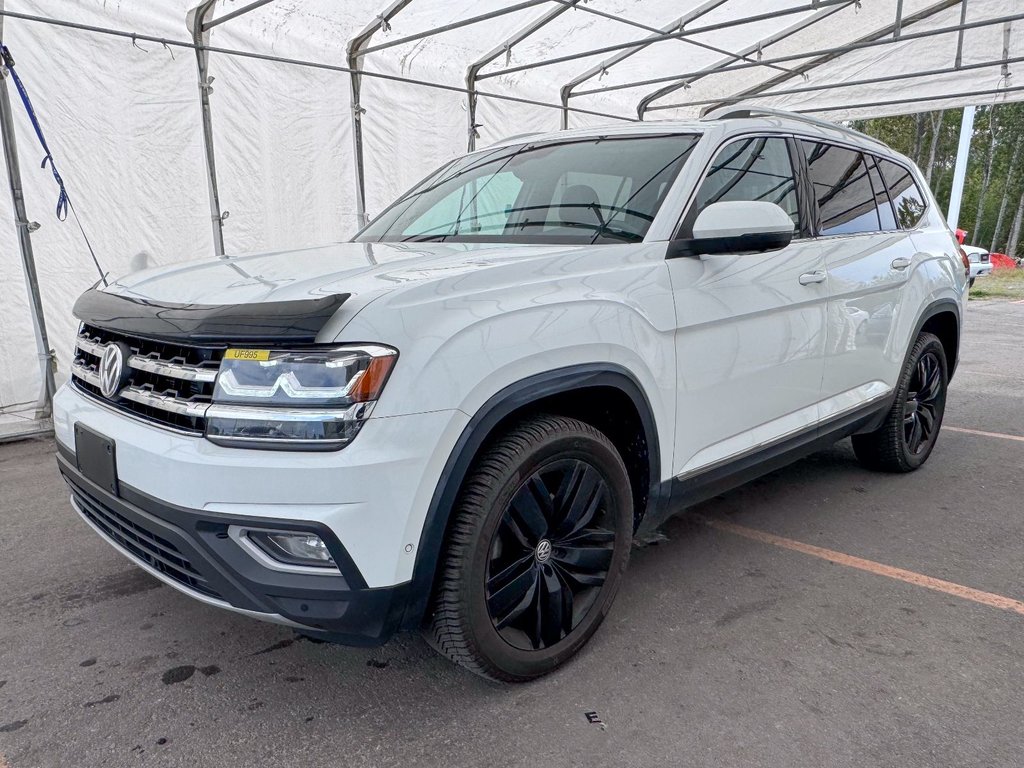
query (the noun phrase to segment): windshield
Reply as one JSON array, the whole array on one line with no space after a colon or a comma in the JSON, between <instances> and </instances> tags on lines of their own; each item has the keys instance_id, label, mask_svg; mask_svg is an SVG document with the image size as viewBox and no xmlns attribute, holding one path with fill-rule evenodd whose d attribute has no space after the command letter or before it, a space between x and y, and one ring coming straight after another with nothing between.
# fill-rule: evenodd
<instances>
[{"instance_id":1,"label":"windshield","mask_svg":"<svg viewBox=\"0 0 1024 768\"><path fill-rule=\"evenodd\" d=\"M354 240L362 242L508 242L570 244L639 242L643 239L671 185L700 137L688 133L621 138L605 137L504 146L462 157L431 175L372 222Z\"/></svg>"}]
</instances>

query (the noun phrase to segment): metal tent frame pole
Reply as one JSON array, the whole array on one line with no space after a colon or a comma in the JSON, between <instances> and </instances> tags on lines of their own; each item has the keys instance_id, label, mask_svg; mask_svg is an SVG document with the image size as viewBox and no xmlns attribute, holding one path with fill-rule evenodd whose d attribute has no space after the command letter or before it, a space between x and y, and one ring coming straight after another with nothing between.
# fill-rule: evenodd
<instances>
[{"instance_id":1,"label":"metal tent frame pole","mask_svg":"<svg viewBox=\"0 0 1024 768\"><path fill-rule=\"evenodd\" d=\"M971 140L973 136L973 128L976 109L974 106L968 106L963 108L958 146L947 217L948 226L953 230L957 230L967 169Z\"/></svg>"},{"instance_id":2,"label":"metal tent frame pole","mask_svg":"<svg viewBox=\"0 0 1024 768\"><path fill-rule=\"evenodd\" d=\"M44 419L50 415L52 408L52 400L56 390L53 368L53 355L49 343L42 300L30 234L37 226L30 222L26 212L11 105L7 83L7 73L0 62L0 126L8 184L11 195L15 226L17 227L19 247L28 295L32 310L32 318L42 381L42 391L37 402L36 419ZM3 17L0 15L0 40L3 40ZM0 0L0 10L3 10L3 0Z\"/></svg>"},{"instance_id":3,"label":"metal tent frame pole","mask_svg":"<svg viewBox=\"0 0 1024 768\"><path fill-rule=\"evenodd\" d=\"M738 70L769 64L782 64L809 58L840 55L854 51L893 44L892 39L879 39L845 44L832 48L807 51L769 58L765 58L756 63L740 62L712 71L707 68L642 80L616 84L604 88L579 91L576 95L581 96L662 83L680 81L699 76L732 72ZM1019 13L1010 15L932 29L914 33L902 32L900 42L925 39L948 34L957 33L962 29L967 30L1003 24L1024 19L1024 14ZM856 0L842 0L847 4L852 4ZM958 0L946 0L954 2Z\"/></svg>"},{"instance_id":4,"label":"metal tent frame pole","mask_svg":"<svg viewBox=\"0 0 1024 768\"><path fill-rule=\"evenodd\" d=\"M897 107L925 103L941 104L945 102L954 101L948 108L959 108L968 100L976 100L980 97L995 97L987 106L1008 102L1005 98L1000 100L1001 96L1024 94L1024 86L1015 86L937 94L888 100L882 100L849 104L849 103L793 110L798 113L803 114L883 107ZM902 114L898 109L884 114ZM879 113L874 116L880 116L884 113Z\"/></svg>"},{"instance_id":5,"label":"metal tent frame pole","mask_svg":"<svg viewBox=\"0 0 1024 768\"><path fill-rule=\"evenodd\" d=\"M898 9L899 13L893 23L877 29L855 41L851 45L882 42L889 43L895 42L898 36L902 34L903 27L925 20L960 3L966 6L966 0L939 0L941 1L906 18L902 14L902 4ZM793 77L803 75L834 60L844 54L835 52L816 57L811 61L796 68L790 77L775 76L766 81L732 96L720 103L727 103L748 98L755 95L766 95L765 90L784 83ZM959 35L963 35L964 31L962 27L967 21L961 15ZM917 76L916 72L906 74L911 77ZM960 68L959 60L954 67ZM902 36L899 41L906 40Z\"/></svg>"},{"instance_id":6,"label":"metal tent frame pole","mask_svg":"<svg viewBox=\"0 0 1024 768\"><path fill-rule=\"evenodd\" d=\"M703 16L724 4L727 0L708 0L687 14L662 27L658 32L637 43L632 47L621 51L597 64L571 80L560 88L560 97L562 105L562 120L561 129L568 129L569 99L574 96L573 92L575 88L594 77L606 72L612 67L659 41L674 30L682 31L687 24Z\"/></svg>"},{"instance_id":7,"label":"metal tent frame pole","mask_svg":"<svg viewBox=\"0 0 1024 768\"><path fill-rule=\"evenodd\" d=\"M554 57L482 74L479 79L492 78L521 71L562 63L632 48L641 43L652 44L663 40L682 39L697 35L794 14L805 13L840 5L848 5L856 0L813 0L809 3L771 12L736 18L732 20L665 34L639 40L635 40L581 51L570 55ZM766 62L755 62L750 66L761 66Z\"/></svg>"},{"instance_id":8,"label":"metal tent frame pole","mask_svg":"<svg viewBox=\"0 0 1024 768\"><path fill-rule=\"evenodd\" d=\"M565 12L575 7L578 0L570 0L562 4L558 4L536 19L525 25L481 57L477 59L468 67L465 81L467 89L468 151L472 152L476 149L477 130L479 126L476 121L478 95L476 91L477 77L483 68L504 54L510 52L513 47L526 39Z\"/></svg>"},{"instance_id":9,"label":"metal tent frame pole","mask_svg":"<svg viewBox=\"0 0 1024 768\"><path fill-rule=\"evenodd\" d=\"M350 103L352 119L353 153L356 203L356 211L359 227L362 228L368 221L366 209L364 151L362 123L362 116L366 111L361 105L360 101L362 80L361 59L368 51L368 45L374 34L382 28L390 29L390 20L408 5L412 0L395 0L391 4L347 44L347 61L350 72Z\"/></svg>"},{"instance_id":10,"label":"metal tent frame pole","mask_svg":"<svg viewBox=\"0 0 1024 768\"><path fill-rule=\"evenodd\" d=\"M350 67L230 48L206 45L198 45L193 42L115 29L22 13L0 10L0 15L21 20L117 37L138 42L150 42L168 47L192 50L201 48L211 53L340 73L349 74L355 71ZM402 83L450 92L464 94L468 92L465 87L378 72L359 70L360 75L365 78ZM494 99L555 109L560 109L560 104L495 92L477 90L478 95ZM573 107L569 111L586 114L627 122L637 122L635 117Z\"/></svg>"},{"instance_id":11,"label":"metal tent frame pole","mask_svg":"<svg viewBox=\"0 0 1024 768\"><path fill-rule=\"evenodd\" d=\"M704 77L728 70L737 62L744 62L744 67L759 66L774 66L774 61L762 59L751 64L748 57L752 54L762 55L763 50L817 24L855 4L858 0L848 0L848 2L821 10L811 16L796 23L766 38L741 49L738 55L731 55L706 68L702 72L664 87L639 99L636 110L638 115L642 120L653 102L681 88L688 87Z\"/></svg>"},{"instance_id":12,"label":"metal tent frame pole","mask_svg":"<svg viewBox=\"0 0 1024 768\"><path fill-rule=\"evenodd\" d=\"M188 12L186 19L187 26L192 36L197 64L203 138L206 163L214 249L216 256L223 257L225 252L223 236L223 214L221 210L217 180L210 95L212 91L212 79L209 75L209 50L206 46L209 40L209 30L213 25L208 22L218 0L207 0ZM233 16L250 8L239 9ZM219 23L227 19L220 19Z\"/></svg>"},{"instance_id":13,"label":"metal tent frame pole","mask_svg":"<svg viewBox=\"0 0 1024 768\"><path fill-rule=\"evenodd\" d=\"M897 82L925 77L939 76L959 71L992 68L1024 62L1024 56L992 60L962 66L958 68L954 66L929 70L923 70L906 73L803 86L774 91L758 91L756 95L764 98L794 95L839 89L849 87ZM748 100L751 94L733 96L726 99L706 99L652 106L647 111L667 110L709 105L720 106L727 106ZM942 99L943 95L936 95L935 99Z\"/></svg>"}]
</instances>

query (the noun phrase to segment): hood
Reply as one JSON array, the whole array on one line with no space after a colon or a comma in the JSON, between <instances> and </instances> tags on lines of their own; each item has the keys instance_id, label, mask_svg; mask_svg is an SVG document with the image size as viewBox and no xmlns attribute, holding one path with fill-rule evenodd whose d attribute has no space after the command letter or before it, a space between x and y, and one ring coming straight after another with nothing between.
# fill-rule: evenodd
<instances>
[{"instance_id":1,"label":"hood","mask_svg":"<svg viewBox=\"0 0 1024 768\"><path fill-rule=\"evenodd\" d=\"M510 244L447 243L338 243L321 247L198 260L149 269L119 277L104 291L131 298L162 303L223 305L305 300L339 294L360 295L392 290L403 285L473 272L529 257L541 257L582 247Z\"/></svg>"}]
</instances>

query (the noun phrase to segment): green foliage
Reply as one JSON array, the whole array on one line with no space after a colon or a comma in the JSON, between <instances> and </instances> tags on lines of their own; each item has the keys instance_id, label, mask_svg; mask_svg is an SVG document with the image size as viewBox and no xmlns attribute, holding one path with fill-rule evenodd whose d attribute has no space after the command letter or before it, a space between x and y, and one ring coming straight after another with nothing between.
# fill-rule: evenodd
<instances>
[{"instance_id":1,"label":"green foliage","mask_svg":"<svg viewBox=\"0 0 1024 768\"><path fill-rule=\"evenodd\" d=\"M1024 191L1024 102L977 108L960 217L960 227L969 231L968 243L989 249L995 240L995 251L1005 252L1012 235L1011 231ZM925 174L944 212L948 207L959 135L961 110L946 111L855 121L852 127L879 139L916 162ZM987 185L985 179L991 149L991 168ZM1018 142L1022 142L1014 165L1012 162ZM1022 233L1018 252L1024 250L1024 233ZM1003 210L1002 222L998 222L1001 206ZM934 160L931 151L934 142Z\"/></svg>"}]
</instances>

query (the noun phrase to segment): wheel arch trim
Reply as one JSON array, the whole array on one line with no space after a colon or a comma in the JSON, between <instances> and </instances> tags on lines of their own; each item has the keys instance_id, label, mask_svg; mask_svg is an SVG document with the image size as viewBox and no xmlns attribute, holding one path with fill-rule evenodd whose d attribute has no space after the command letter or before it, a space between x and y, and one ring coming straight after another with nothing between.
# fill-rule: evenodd
<instances>
[{"instance_id":1,"label":"wheel arch trim","mask_svg":"<svg viewBox=\"0 0 1024 768\"><path fill-rule=\"evenodd\" d=\"M957 336L956 341L957 359L947 360L947 366L948 380L951 381L958 362L962 324L962 316L960 304L952 298L942 298L929 303L920 314L915 324L913 333L909 341L901 370L905 367L915 344L925 325L929 320L943 313L950 312L955 316L957 323Z\"/></svg>"},{"instance_id":2,"label":"wheel arch trim","mask_svg":"<svg viewBox=\"0 0 1024 768\"><path fill-rule=\"evenodd\" d=\"M461 433L444 466L432 496L422 527L403 626L411 630L419 626L428 609L451 512L460 489L474 459L496 426L513 412L547 397L586 388L609 387L617 389L630 398L640 417L648 447L650 484L648 510L662 501L660 477L661 457L657 426L649 400L635 375L627 369L614 363L591 363L570 366L534 375L507 386L492 396L477 410Z\"/></svg>"}]
</instances>

